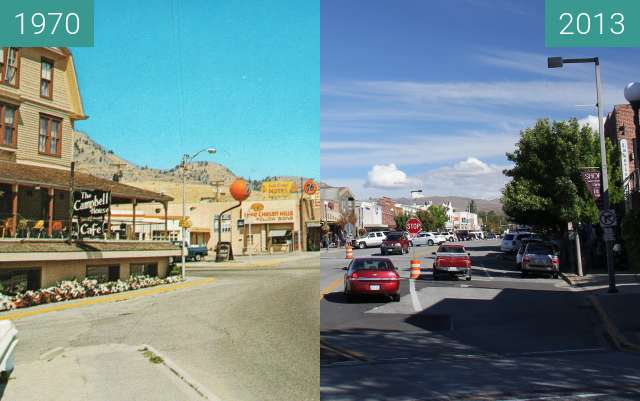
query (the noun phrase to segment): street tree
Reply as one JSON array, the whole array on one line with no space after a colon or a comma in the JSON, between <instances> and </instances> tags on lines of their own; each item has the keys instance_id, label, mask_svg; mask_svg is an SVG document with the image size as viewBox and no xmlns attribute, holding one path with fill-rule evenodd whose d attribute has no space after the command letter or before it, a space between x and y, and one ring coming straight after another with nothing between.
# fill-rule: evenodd
<instances>
[{"instance_id":1,"label":"street tree","mask_svg":"<svg viewBox=\"0 0 640 401\"><path fill-rule=\"evenodd\" d=\"M428 209L424 210L420 210L417 212L417 216L421 221L423 230L428 231L436 231L444 229L448 220L446 210L443 206L437 205L431 205Z\"/></svg>"},{"instance_id":2,"label":"street tree","mask_svg":"<svg viewBox=\"0 0 640 401\"><path fill-rule=\"evenodd\" d=\"M396 225L396 229L404 231L406 227L406 223L409 219L409 215L405 213L401 213L394 216L394 218Z\"/></svg>"},{"instance_id":3,"label":"street tree","mask_svg":"<svg viewBox=\"0 0 640 401\"><path fill-rule=\"evenodd\" d=\"M469 204L468 208L470 213L477 213L477 207L476 203L474 199L471 199L469 203Z\"/></svg>"},{"instance_id":4,"label":"street tree","mask_svg":"<svg viewBox=\"0 0 640 401\"><path fill-rule=\"evenodd\" d=\"M568 222L581 222L596 223L598 215L598 209L581 177L581 168L600 166L599 139L589 126L580 126L576 119L552 123L547 119L539 119L534 126L521 132L521 136L514 152L507 154L508 160L515 164L512 169L504 170L504 174L512 179L504 188L502 201L504 212L517 223L549 229L564 231ZM608 143L610 182L610 204L616 204L622 200L621 174L618 161L610 143Z\"/></svg>"}]
</instances>

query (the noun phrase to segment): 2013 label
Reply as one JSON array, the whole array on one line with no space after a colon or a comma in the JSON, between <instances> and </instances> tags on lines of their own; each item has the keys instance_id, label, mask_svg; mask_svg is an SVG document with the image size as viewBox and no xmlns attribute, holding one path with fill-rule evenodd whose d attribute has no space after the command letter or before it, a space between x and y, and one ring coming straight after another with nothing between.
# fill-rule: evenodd
<instances>
[{"instance_id":1,"label":"2013 label","mask_svg":"<svg viewBox=\"0 0 640 401\"><path fill-rule=\"evenodd\" d=\"M560 35L575 35L576 33L580 35L588 35L593 33L601 35L605 35L608 31L614 35L621 35L625 32L624 15L619 12L612 13L608 18L607 23L604 13L599 13L592 16L584 12L577 14L574 19L573 13L565 12L560 15L560 20L564 24L564 28L560 31ZM595 25L596 31L591 30Z\"/></svg>"}]
</instances>

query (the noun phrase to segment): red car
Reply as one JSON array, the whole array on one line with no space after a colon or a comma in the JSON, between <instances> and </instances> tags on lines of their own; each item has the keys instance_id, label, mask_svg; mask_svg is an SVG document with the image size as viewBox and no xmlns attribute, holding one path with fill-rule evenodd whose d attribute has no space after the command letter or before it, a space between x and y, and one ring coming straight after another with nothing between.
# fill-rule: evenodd
<instances>
[{"instance_id":1,"label":"red car","mask_svg":"<svg viewBox=\"0 0 640 401\"><path fill-rule=\"evenodd\" d=\"M392 300L396 302L400 300L399 285L400 276L392 262L386 258L356 258L345 268L346 272L344 278L344 293L350 303L356 295L382 295L389 296Z\"/></svg>"},{"instance_id":2,"label":"red car","mask_svg":"<svg viewBox=\"0 0 640 401\"><path fill-rule=\"evenodd\" d=\"M439 247L437 252L433 252L435 259L433 266L433 279L436 280L442 275L446 275L465 276L466 280L471 280L471 260L470 255L465 249L463 245L455 244L446 244Z\"/></svg>"},{"instance_id":3,"label":"red car","mask_svg":"<svg viewBox=\"0 0 640 401\"><path fill-rule=\"evenodd\" d=\"M399 231L394 231L388 233L381 246L381 254L384 255L395 253L404 254L409 252L410 242L408 236L405 232Z\"/></svg>"}]
</instances>

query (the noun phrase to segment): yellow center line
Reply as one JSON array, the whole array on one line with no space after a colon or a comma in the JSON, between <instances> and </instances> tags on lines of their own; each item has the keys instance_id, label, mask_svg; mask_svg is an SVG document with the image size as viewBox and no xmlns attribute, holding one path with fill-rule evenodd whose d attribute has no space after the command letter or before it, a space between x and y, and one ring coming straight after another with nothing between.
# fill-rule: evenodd
<instances>
[{"instance_id":1,"label":"yellow center line","mask_svg":"<svg viewBox=\"0 0 640 401\"><path fill-rule=\"evenodd\" d=\"M336 289L343 281L343 277L340 277L331 283L321 291L320 300L322 300L325 296L326 295Z\"/></svg>"},{"instance_id":2,"label":"yellow center line","mask_svg":"<svg viewBox=\"0 0 640 401\"><path fill-rule=\"evenodd\" d=\"M59 311L97 304L120 301L164 293L172 291L211 283L215 281L215 278L202 278L189 281L159 286L138 290L131 291L105 296L98 296L87 298L74 302L63 302L45 307L28 310L20 310L0 315L0 320L15 320L27 317L39 315L52 312Z\"/></svg>"}]
</instances>

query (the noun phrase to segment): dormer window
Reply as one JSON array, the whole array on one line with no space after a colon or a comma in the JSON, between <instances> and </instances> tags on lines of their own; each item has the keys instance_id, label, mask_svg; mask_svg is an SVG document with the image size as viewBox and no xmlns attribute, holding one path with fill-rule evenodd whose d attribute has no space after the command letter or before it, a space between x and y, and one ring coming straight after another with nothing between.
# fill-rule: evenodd
<instances>
[{"instance_id":1,"label":"dormer window","mask_svg":"<svg viewBox=\"0 0 640 401\"><path fill-rule=\"evenodd\" d=\"M54 63L53 61L42 57L41 64L41 75L40 92L40 96L47 99L52 99L53 95L53 83Z\"/></svg>"},{"instance_id":2,"label":"dormer window","mask_svg":"<svg viewBox=\"0 0 640 401\"><path fill-rule=\"evenodd\" d=\"M19 80L20 66L19 49L15 48L6 48L2 50L2 55L0 58L0 82L13 87L18 87Z\"/></svg>"}]
</instances>

